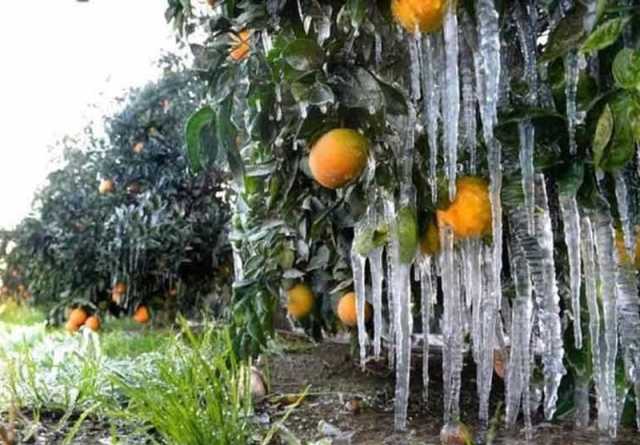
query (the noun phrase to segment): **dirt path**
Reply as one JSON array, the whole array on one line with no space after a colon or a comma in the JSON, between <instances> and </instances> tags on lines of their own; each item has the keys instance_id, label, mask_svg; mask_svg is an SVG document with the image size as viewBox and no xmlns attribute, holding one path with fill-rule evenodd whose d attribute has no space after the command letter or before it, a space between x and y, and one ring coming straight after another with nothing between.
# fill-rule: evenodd
<instances>
[{"instance_id":1,"label":"dirt path","mask_svg":"<svg viewBox=\"0 0 640 445\"><path fill-rule=\"evenodd\" d=\"M441 427L442 393L440 367L437 356L431 362L429 402L425 404L421 401L421 376L418 370L412 373L412 396L409 408L409 431L405 434L396 434L393 430L393 405L394 385L393 376L382 366L371 366L364 373L351 361L348 344L324 343L307 349L269 357L267 370L272 384L272 392L276 394L300 393L309 384L309 396L291 414L284 426L304 443L321 439L324 435L320 433L318 425L321 421L328 422L344 432L353 432L351 444L381 445L420 444L439 444L439 432ZM542 424L538 418L534 440L529 444L564 445L583 445L600 443L594 430L575 432L570 426ZM471 365L467 365L463 381L461 411L463 420L472 426L477 418L477 402L474 371ZM494 444L516 445L527 443L518 431L506 437L501 431ZM504 387L501 380L496 375L492 396L492 411L503 398ZM286 406L278 406L271 403L262 407L274 422L286 410ZM618 445L640 444L635 432L624 432L614 443Z\"/></svg>"}]
</instances>

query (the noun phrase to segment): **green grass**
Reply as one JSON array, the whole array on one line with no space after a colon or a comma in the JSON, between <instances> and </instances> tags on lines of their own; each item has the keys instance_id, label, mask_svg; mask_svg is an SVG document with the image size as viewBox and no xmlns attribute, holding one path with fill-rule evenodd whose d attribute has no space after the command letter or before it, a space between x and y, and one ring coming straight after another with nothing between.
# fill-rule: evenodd
<instances>
[{"instance_id":1,"label":"green grass","mask_svg":"<svg viewBox=\"0 0 640 445\"><path fill-rule=\"evenodd\" d=\"M41 311L25 304L19 304L12 300L8 300L0 303L0 322L13 325L17 325L30 326L44 322L46 318L45 314Z\"/></svg>"},{"instance_id":2,"label":"green grass","mask_svg":"<svg viewBox=\"0 0 640 445\"><path fill-rule=\"evenodd\" d=\"M41 413L52 411L64 413L59 425L70 424L68 443L81 428L85 418L97 416L114 425L119 425L136 437L145 437L153 443L195 445L247 444L252 431L249 420L252 407L247 382L247 366L236 359L227 330L210 324L195 334L184 324L180 331L158 330L124 321L107 320L100 335L84 330L73 336L60 329L46 329L43 321L30 311L16 308L4 314L6 318L0 319L0 412L6 411L10 404L29 411L37 418ZM19 325L23 316L31 324Z\"/></svg>"}]
</instances>

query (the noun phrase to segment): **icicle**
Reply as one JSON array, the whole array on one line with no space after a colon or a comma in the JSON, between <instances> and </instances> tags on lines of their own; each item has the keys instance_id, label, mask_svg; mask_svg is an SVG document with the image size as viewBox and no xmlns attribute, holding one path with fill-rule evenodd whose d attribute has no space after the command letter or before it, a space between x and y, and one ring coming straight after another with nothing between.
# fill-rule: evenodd
<instances>
[{"instance_id":1,"label":"icicle","mask_svg":"<svg viewBox=\"0 0 640 445\"><path fill-rule=\"evenodd\" d=\"M382 321L382 294L384 273L383 266L383 248L377 248L370 253L368 257L371 277L372 296L374 320L374 331L373 348L375 357L379 358L381 353Z\"/></svg>"},{"instance_id":2,"label":"icicle","mask_svg":"<svg viewBox=\"0 0 640 445\"><path fill-rule=\"evenodd\" d=\"M410 87L411 98L415 106L421 97L421 74L420 53L419 49L420 37L419 35L412 35L408 40L409 53L410 59L410 81L411 89Z\"/></svg>"},{"instance_id":3,"label":"icicle","mask_svg":"<svg viewBox=\"0 0 640 445\"><path fill-rule=\"evenodd\" d=\"M592 225L589 217L583 217L581 223L581 250L585 284L585 293L589 315L589 332L592 355L593 379L595 384L596 392L598 399L598 415L600 420L605 417L606 409L606 391L603 386L604 384L604 365L602 361L601 351L603 342L601 344L601 337L600 314L598 300L598 274L597 265L595 261L594 242ZM599 421L602 430L606 429L607 420L604 422L605 426Z\"/></svg>"},{"instance_id":4,"label":"icicle","mask_svg":"<svg viewBox=\"0 0 640 445\"><path fill-rule=\"evenodd\" d=\"M445 169L449 184L448 191L450 200L454 199L456 192L457 158L458 134L459 124L460 102L458 58L459 54L457 13L456 8L457 2L453 1L448 4L443 26L445 57L446 77L443 107L444 142L445 152Z\"/></svg>"},{"instance_id":5,"label":"icicle","mask_svg":"<svg viewBox=\"0 0 640 445\"><path fill-rule=\"evenodd\" d=\"M575 419L576 427L583 428L588 426L590 421L590 408L589 397L590 383L589 379L582 376L577 376L575 384L574 395L574 401L576 408Z\"/></svg>"},{"instance_id":6,"label":"icicle","mask_svg":"<svg viewBox=\"0 0 640 445\"><path fill-rule=\"evenodd\" d=\"M560 193L559 198L560 210L563 223L565 243L567 247L569 266L571 301L573 317L575 348L582 349L581 308L580 300L581 288L581 274L580 241L581 237L580 230L580 217L575 195Z\"/></svg>"},{"instance_id":7,"label":"icicle","mask_svg":"<svg viewBox=\"0 0 640 445\"><path fill-rule=\"evenodd\" d=\"M600 274L600 291L602 303L604 331L604 350L601 356L601 375L602 403L598 408L598 423L601 431L607 431L611 437L615 437L617 430L617 413L615 375L615 370L617 351L617 340L616 287L616 267L614 253L614 233L610 216L607 211L602 210L594 215L594 231L598 265Z\"/></svg>"},{"instance_id":8,"label":"icicle","mask_svg":"<svg viewBox=\"0 0 640 445\"><path fill-rule=\"evenodd\" d=\"M429 149L429 173L428 178L431 189L432 200L433 204L437 202L437 167L438 145L438 136L440 116L440 111L439 78L438 67L442 63L439 58L442 44L439 34L428 33L424 36L422 45L423 53L423 87L424 97L423 104L424 106L423 117L426 121L425 126L427 130Z\"/></svg>"},{"instance_id":9,"label":"icicle","mask_svg":"<svg viewBox=\"0 0 640 445\"><path fill-rule=\"evenodd\" d=\"M463 43L461 50L461 57L460 59L461 67L460 71L462 100L462 114L461 112L463 142L469 154L469 173L475 176L477 167L476 150L477 146L476 137L477 130L476 125L476 98L474 88L474 76L473 55L468 45Z\"/></svg>"},{"instance_id":10,"label":"icicle","mask_svg":"<svg viewBox=\"0 0 640 445\"><path fill-rule=\"evenodd\" d=\"M520 209L514 211L510 218L512 230L511 247L510 251L511 271L515 289L515 297L512 310L511 349L507 371L506 406L506 424L514 427L521 407L524 415L526 431L531 432L531 400L530 389L532 355L531 350L531 340L533 325L533 309L531 279L531 275L525 252L520 242L521 238L528 239L530 235L528 224L528 215Z\"/></svg>"},{"instance_id":11,"label":"icicle","mask_svg":"<svg viewBox=\"0 0 640 445\"><path fill-rule=\"evenodd\" d=\"M493 0L478 0L476 7L476 14L478 41L479 46L476 55L476 85L484 138L488 151L488 164L491 183L490 188L490 197L492 209L493 265L494 273L493 280L497 293L499 307L501 303L501 279L500 275L502 268L502 212L501 197L502 179L501 148L499 143L494 136L494 127L497 122L497 102L501 68L499 22L499 16L495 9Z\"/></svg>"},{"instance_id":12,"label":"icicle","mask_svg":"<svg viewBox=\"0 0 640 445\"><path fill-rule=\"evenodd\" d=\"M635 244L636 246L633 224L630 217L629 200L628 190L625 178L623 172L619 171L614 174L615 180L615 192L619 216L622 227L624 242L624 244L627 254L632 262L635 261Z\"/></svg>"},{"instance_id":13,"label":"icicle","mask_svg":"<svg viewBox=\"0 0 640 445\"><path fill-rule=\"evenodd\" d=\"M388 365L390 369L393 369L395 365L395 323L394 325L395 316L393 296L394 271L393 250L389 245L385 250L386 258L386 266L387 300L389 317L388 330ZM393 220L388 219L388 215L395 216L395 207L393 201L393 200L386 199L384 203L384 210L388 226L392 228Z\"/></svg>"},{"instance_id":14,"label":"icicle","mask_svg":"<svg viewBox=\"0 0 640 445\"><path fill-rule=\"evenodd\" d=\"M459 419L459 403L461 380L461 373L463 361L463 342L462 309L461 298L458 280L458 269L455 261L454 236L451 227L447 226L440 229L442 264L442 283L444 307L444 312L442 322L443 348L444 412L444 423Z\"/></svg>"},{"instance_id":15,"label":"icicle","mask_svg":"<svg viewBox=\"0 0 640 445\"><path fill-rule=\"evenodd\" d=\"M491 248L487 248L484 256L485 260L486 286L479 299L481 316L479 330L480 341L477 377L477 381L479 401L479 420L482 427L487 428L489 420L489 399L492 385L492 381L494 369L494 361L496 346L495 342L496 334L496 324L498 313L498 303L497 299L498 293L494 281L495 276L493 264L493 252Z\"/></svg>"},{"instance_id":16,"label":"icicle","mask_svg":"<svg viewBox=\"0 0 640 445\"><path fill-rule=\"evenodd\" d=\"M423 399L426 403L428 399L429 373L429 325L431 317L431 307L435 299L433 282L431 268L431 258L427 256L422 259L419 265L421 288L421 309L423 337Z\"/></svg>"},{"instance_id":17,"label":"icicle","mask_svg":"<svg viewBox=\"0 0 640 445\"><path fill-rule=\"evenodd\" d=\"M545 398L544 410L546 419L551 419L555 412L558 388L561 380L566 371L563 365L564 354L560 314L559 299L555 274L553 234L544 179L541 174L536 176L536 204L539 209L535 219L535 234L531 236L520 235L520 241L529 266L536 299L537 320L539 328L544 378L544 390Z\"/></svg>"},{"instance_id":18,"label":"icicle","mask_svg":"<svg viewBox=\"0 0 640 445\"><path fill-rule=\"evenodd\" d=\"M576 100L579 71L579 59L576 51L572 49L565 57L565 84L566 106L566 110L569 138L569 148L571 154L575 154L577 149L575 138L577 120L577 107Z\"/></svg>"},{"instance_id":19,"label":"icicle","mask_svg":"<svg viewBox=\"0 0 640 445\"><path fill-rule=\"evenodd\" d=\"M534 227L535 200L534 161L535 128L530 121L519 123L520 153L519 152L520 166L522 174L522 186L524 198L524 206L526 211L529 233L533 233Z\"/></svg>"},{"instance_id":20,"label":"icicle","mask_svg":"<svg viewBox=\"0 0 640 445\"><path fill-rule=\"evenodd\" d=\"M365 324L366 291L365 282L365 276L367 257L358 254L354 243L351 250L351 263L356 299L356 306L357 324L360 360L360 365L364 370L366 358L367 336ZM357 232L363 228L356 228Z\"/></svg>"}]
</instances>

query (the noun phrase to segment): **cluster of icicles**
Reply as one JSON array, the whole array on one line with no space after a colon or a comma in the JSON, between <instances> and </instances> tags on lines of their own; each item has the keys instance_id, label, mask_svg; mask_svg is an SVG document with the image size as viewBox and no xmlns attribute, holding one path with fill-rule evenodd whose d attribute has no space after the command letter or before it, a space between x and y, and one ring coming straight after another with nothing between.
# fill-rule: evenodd
<instances>
[{"instance_id":1,"label":"cluster of icicles","mask_svg":"<svg viewBox=\"0 0 640 445\"><path fill-rule=\"evenodd\" d=\"M382 337L389 340L389 361L396 371L395 429L406 430L413 330L411 280L419 280L423 353L424 397L428 396L430 344L441 338L445 422L458 420L463 359L468 347L477 367L477 389L480 424L486 426L490 420L489 403L496 351L506 358L506 424L513 427L522 412L526 431L531 432L532 411L541 401L546 419L554 417L561 379L566 373L559 297L554 259L554 236L544 175L535 173L533 162L535 131L531 122L520 123L520 157L524 205L503 215L500 197L502 179L501 148L493 133L497 120L497 103L503 89L499 21L493 0L477 0L473 38L459 38L458 18L463 26L473 27L468 17L447 11L442 32L411 36L408 41L412 69L410 91L413 105L406 122L406 138L397 151L402 177L400 196L379 196L355 231L388 223L392 235L398 208L415 205L415 190L412 185L415 133L422 123L427 135L430 184L435 202L438 149L442 150L450 197L455 196L458 150L468 150L470 161L467 174L476 174L476 108L480 112L483 140L487 150L492 210L492 245L477 239L454 240L452 228L440 227L441 252L430 257L419 254L410 265L401 262L398 236L393 234L389 243L363 256L352 250L352 263L357 302L360 356L363 366L370 353L380 358ZM563 194L558 199L569 263L571 305L576 349L585 348L580 327L581 285L588 305L588 322L599 430L615 436L626 394L616 389L615 366L619 353L623 357L628 380L635 383L635 393L640 395L640 316L635 271L616 257L614 224L609 210L579 210L575 195ZM516 6L515 15L531 93L528 101L533 105L544 101L538 97L534 23L535 11ZM616 192L628 254L633 258L635 242L628 216L627 191L623 176L616 179ZM577 424L589 424L589 380L576 383ZM507 249L515 295L511 301L503 298L501 280L503 249ZM568 91L568 122L570 136L577 121L574 91ZM372 302L374 317L373 339L369 339L365 328L365 300ZM571 53L567 59L568 90L574 89L577 56ZM435 323L433 311L440 278L444 306L441 318ZM542 364L543 384L535 385L531 376L534 362ZM383 324L383 282L386 281L389 320L388 329ZM503 247L503 216L510 223ZM464 342L469 334L472 343Z\"/></svg>"}]
</instances>

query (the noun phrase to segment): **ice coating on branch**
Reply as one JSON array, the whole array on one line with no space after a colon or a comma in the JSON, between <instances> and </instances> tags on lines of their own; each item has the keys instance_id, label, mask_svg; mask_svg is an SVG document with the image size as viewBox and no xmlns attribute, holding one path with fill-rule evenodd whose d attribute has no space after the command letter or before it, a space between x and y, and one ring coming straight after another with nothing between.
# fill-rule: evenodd
<instances>
[{"instance_id":1,"label":"ice coating on branch","mask_svg":"<svg viewBox=\"0 0 640 445\"><path fill-rule=\"evenodd\" d=\"M479 0L476 4L476 15L478 42L478 50L476 54L476 85L484 138L487 152L490 181L490 197L492 209L493 267L494 274L493 279L494 285L497 290L499 307L501 303L501 279L500 275L502 268L502 210L501 197L502 179L501 148L499 143L494 136L494 128L497 122L497 102L499 90L501 67L499 17L496 11L493 0Z\"/></svg>"},{"instance_id":2,"label":"ice coating on branch","mask_svg":"<svg viewBox=\"0 0 640 445\"><path fill-rule=\"evenodd\" d=\"M356 243L353 243L351 251L351 264L354 284L354 288L356 296L356 305L357 323L360 363L363 370L365 365L367 348L367 336L365 324L366 284L365 286L366 275L365 277L366 269L367 257L361 255L357 252ZM360 222L356 228L356 234L365 228L366 222Z\"/></svg>"},{"instance_id":3,"label":"ice coating on branch","mask_svg":"<svg viewBox=\"0 0 640 445\"><path fill-rule=\"evenodd\" d=\"M563 224L564 237L568 255L569 267L571 302L573 317L575 348L582 349L581 310L580 298L581 290L581 265L580 244L581 236L580 217L576 197L571 194L565 194L561 193L559 196L560 211Z\"/></svg>"},{"instance_id":4,"label":"ice coating on branch","mask_svg":"<svg viewBox=\"0 0 640 445\"><path fill-rule=\"evenodd\" d=\"M599 292L601 296L602 308L602 320L604 327L604 349L600 355L600 374L602 394L598 395L601 401L598 407L598 423L600 431L607 431L611 437L615 437L617 430L617 412L615 376L615 368L617 352L618 331L616 307L616 268L614 246L614 232L610 215L606 209L595 212L592 219L599 272Z\"/></svg>"},{"instance_id":5,"label":"ice coating on branch","mask_svg":"<svg viewBox=\"0 0 640 445\"><path fill-rule=\"evenodd\" d=\"M459 276L457 263L455 258L456 254L454 247L454 236L452 228L448 226L440 228L441 250L441 269L444 311L442 321L442 332L444 345L443 350L443 363L444 409L444 423L459 419L459 404L461 380L461 374L463 362L463 327L461 294L458 280Z\"/></svg>"},{"instance_id":6,"label":"ice coating on branch","mask_svg":"<svg viewBox=\"0 0 640 445\"><path fill-rule=\"evenodd\" d=\"M624 175L623 171L618 171L614 173L615 183L615 192L619 216L622 227L625 250L627 254L632 262L635 260L635 248L636 244L633 223L630 216L629 200L629 196L627 184Z\"/></svg>"},{"instance_id":7,"label":"ice coating on branch","mask_svg":"<svg viewBox=\"0 0 640 445\"><path fill-rule=\"evenodd\" d=\"M515 426L521 406L527 431L531 431L531 400L530 389L532 356L531 351L531 339L533 327L533 309L531 275L528 262L520 240L530 241L530 234L528 224L528 215L521 209L515 209L510 218L512 231L511 235L510 250L511 272L515 290L515 297L512 310L511 349L507 370L506 393L506 425Z\"/></svg>"},{"instance_id":8,"label":"ice coating on branch","mask_svg":"<svg viewBox=\"0 0 640 445\"><path fill-rule=\"evenodd\" d=\"M458 34L458 25L456 7L456 2L449 2L445 15L443 27L445 59L446 81L443 86L444 94L442 106L443 110L444 141L445 153L445 169L448 182L449 199L453 200L456 193L457 155L459 123L460 105L460 94L458 60L459 55Z\"/></svg>"},{"instance_id":9,"label":"ice coating on branch","mask_svg":"<svg viewBox=\"0 0 640 445\"><path fill-rule=\"evenodd\" d=\"M569 139L569 145L570 153L575 155L577 148L575 139L576 127L578 122L576 96L577 96L578 79L579 73L579 60L577 51L573 50L568 52L565 58L565 84L566 106L566 111Z\"/></svg>"},{"instance_id":10,"label":"ice coating on branch","mask_svg":"<svg viewBox=\"0 0 640 445\"><path fill-rule=\"evenodd\" d=\"M374 356L380 359L381 349L381 341L383 324L382 321L382 298L384 274L383 263L383 248L375 248L368 256L371 280L372 299L373 307L374 332L373 345Z\"/></svg>"},{"instance_id":11,"label":"ice coating on branch","mask_svg":"<svg viewBox=\"0 0 640 445\"><path fill-rule=\"evenodd\" d=\"M423 118L426 122L427 136L429 148L429 173L428 178L431 190L432 200L434 204L437 200L437 167L439 123L441 118L440 113L440 105L439 82L440 78L438 67L442 66L441 60L442 48L442 44L440 34L429 33L424 35L422 44L423 58L422 80L423 88Z\"/></svg>"},{"instance_id":12,"label":"ice coating on branch","mask_svg":"<svg viewBox=\"0 0 640 445\"><path fill-rule=\"evenodd\" d=\"M426 256L420 259L419 267L421 290L421 316L423 336L423 400L428 401L429 372L429 325L431 317L431 310L435 296L432 273L431 257Z\"/></svg>"}]
</instances>

